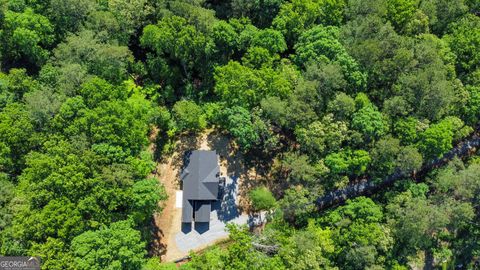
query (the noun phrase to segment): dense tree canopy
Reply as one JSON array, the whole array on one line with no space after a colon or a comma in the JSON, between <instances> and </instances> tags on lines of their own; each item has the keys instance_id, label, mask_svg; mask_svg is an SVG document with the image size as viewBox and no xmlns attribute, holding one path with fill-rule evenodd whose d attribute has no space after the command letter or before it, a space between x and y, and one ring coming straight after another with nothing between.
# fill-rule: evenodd
<instances>
[{"instance_id":1,"label":"dense tree canopy","mask_svg":"<svg viewBox=\"0 0 480 270\"><path fill-rule=\"evenodd\" d=\"M252 203L253 207L256 211L269 210L273 208L276 204L276 203L275 199L270 191L264 187L261 187L254 189L250 192L249 196Z\"/></svg>"},{"instance_id":2,"label":"dense tree canopy","mask_svg":"<svg viewBox=\"0 0 480 270\"><path fill-rule=\"evenodd\" d=\"M480 253L478 156L455 160L441 168L429 168L433 160L442 160L445 153L479 127L480 111L480 6L476 0L183 0L176 1L130 0L0 0L0 256L41 256L43 269L176 269L175 265L162 263L147 250L152 244L151 222L162 201L167 200L166 191L152 175L161 175L155 163L168 158L180 136L198 136L206 130L229 136L232 153L245 158L241 164L249 176L239 195L254 214L268 210L267 224L250 233L246 228L230 226L230 241L195 255L180 269L452 269L457 268L474 269ZM377 183L386 179L398 179L388 187L321 212L315 206L316 198L352 184Z\"/></svg>"},{"instance_id":3,"label":"dense tree canopy","mask_svg":"<svg viewBox=\"0 0 480 270\"><path fill-rule=\"evenodd\" d=\"M2 42L2 56L4 63L8 66L23 61L33 66L40 66L45 62L49 55L48 49L54 40L53 26L47 18L37 13L31 8L27 8L22 12L18 12L7 10L2 19L3 25L0 34L0 38Z\"/></svg>"},{"instance_id":4,"label":"dense tree canopy","mask_svg":"<svg viewBox=\"0 0 480 270\"><path fill-rule=\"evenodd\" d=\"M138 269L141 267L143 260L144 246L141 242L140 237L140 233L129 226L128 222L113 222L110 227L101 229L97 231L87 231L76 237L72 242L72 247L75 265L80 269Z\"/></svg>"}]
</instances>

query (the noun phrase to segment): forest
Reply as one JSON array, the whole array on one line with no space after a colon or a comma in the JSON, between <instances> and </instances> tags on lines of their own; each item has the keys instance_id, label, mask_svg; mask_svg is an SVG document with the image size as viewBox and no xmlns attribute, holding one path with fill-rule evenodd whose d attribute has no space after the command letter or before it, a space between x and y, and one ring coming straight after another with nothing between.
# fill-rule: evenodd
<instances>
[{"instance_id":1,"label":"forest","mask_svg":"<svg viewBox=\"0 0 480 270\"><path fill-rule=\"evenodd\" d=\"M431 160L439 158L478 129L480 118L480 0L56 0L0 0L0 256L39 256L44 269L206 270L211 269L301 270L330 269L480 269L480 154L455 159L416 178L416 173ZM262 184L249 193L254 210L269 212L262 232L251 232L245 227L229 225L230 239L225 245L212 246L181 265L161 261L150 253L152 215L160 210L167 197L164 186L150 176L158 159L170 152L179 134L197 134L210 127L222 131L234 141L249 163L263 170ZM312 203L319 197L363 180L380 181L391 174L400 174L402 179L370 196L361 196L320 211ZM149 136L157 129L157 152L148 152ZM274 247L271 253L257 246Z\"/></svg>"}]
</instances>

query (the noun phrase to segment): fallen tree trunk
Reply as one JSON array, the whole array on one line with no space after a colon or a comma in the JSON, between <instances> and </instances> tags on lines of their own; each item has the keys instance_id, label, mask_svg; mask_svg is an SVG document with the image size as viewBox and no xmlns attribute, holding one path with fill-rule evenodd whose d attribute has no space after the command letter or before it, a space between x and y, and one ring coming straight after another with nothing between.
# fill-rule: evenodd
<instances>
[{"instance_id":1,"label":"fallen tree trunk","mask_svg":"<svg viewBox=\"0 0 480 270\"><path fill-rule=\"evenodd\" d=\"M358 183L352 184L345 188L333 191L323 196L317 198L314 203L320 211L322 210L342 203L349 199L351 199L359 196L372 194L377 191L391 185L398 180L404 179L410 176L399 173L396 173L389 175L380 181L365 180ZM478 125L474 133L465 140L459 143L452 149L441 157L430 161L423 165L419 172L415 173L416 177L420 177L424 176L433 169L446 164L455 157L464 158L469 156L476 152L480 145L480 125ZM414 175L412 171L410 175Z\"/></svg>"},{"instance_id":2,"label":"fallen tree trunk","mask_svg":"<svg viewBox=\"0 0 480 270\"><path fill-rule=\"evenodd\" d=\"M182 257L173 261L175 263L187 262L188 261L191 259L191 256L187 255L189 256Z\"/></svg>"},{"instance_id":3,"label":"fallen tree trunk","mask_svg":"<svg viewBox=\"0 0 480 270\"><path fill-rule=\"evenodd\" d=\"M279 248L279 246L278 245L274 245L270 246L271 245L265 245L256 243L252 243L253 247L257 250L268 255L273 255L277 253Z\"/></svg>"}]
</instances>

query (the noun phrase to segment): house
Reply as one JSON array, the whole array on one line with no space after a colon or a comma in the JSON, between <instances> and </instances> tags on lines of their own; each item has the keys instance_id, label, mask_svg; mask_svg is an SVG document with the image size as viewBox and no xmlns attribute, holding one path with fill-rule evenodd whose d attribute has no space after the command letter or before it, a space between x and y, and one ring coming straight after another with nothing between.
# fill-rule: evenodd
<instances>
[{"instance_id":1,"label":"house","mask_svg":"<svg viewBox=\"0 0 480 270\"><path fill-rule=\"evenodd\" d=\"M197 222L210 222L211 202L218 200L219 189L220 171L218 163L218 159L216 151L196 150L186 155L184 163L184 168L181 174L181 178L183 183L183 197L182 222L186 223Z\"/></svg>"}]
</instances>

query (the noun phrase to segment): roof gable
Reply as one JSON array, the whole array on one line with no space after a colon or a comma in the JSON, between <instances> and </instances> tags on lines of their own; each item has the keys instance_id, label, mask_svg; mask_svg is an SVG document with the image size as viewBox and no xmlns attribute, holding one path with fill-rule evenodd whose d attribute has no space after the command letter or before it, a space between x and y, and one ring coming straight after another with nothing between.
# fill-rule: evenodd
<instances>
[{"instance_id":1,"label":"roof gable","mask_svg":"<svg viewBox=\"0 0 480 270\"><path fill-rule=\"evenodd\" d=\"M181 175L183 183L183 195L185 199L192 200L216 200L218 195L219 169L217 155L215 151L197 150L191 152L189 156L186 157L186 165Z\"/></svg>"}]
</instances>

